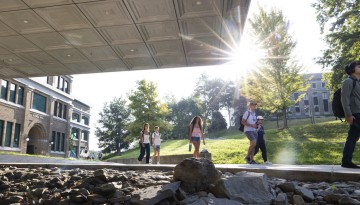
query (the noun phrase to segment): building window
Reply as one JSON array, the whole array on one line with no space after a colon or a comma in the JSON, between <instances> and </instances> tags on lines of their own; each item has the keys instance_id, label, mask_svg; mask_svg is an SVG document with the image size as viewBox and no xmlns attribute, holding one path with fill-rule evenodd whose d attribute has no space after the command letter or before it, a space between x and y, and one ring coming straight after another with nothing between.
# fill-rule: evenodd
<instances>
[{"instance_id":1,"label":"building window","mask_svg":"<svg viewBox=\"0 0 360 205\"><path fill-rule=\"evenodd\" d=\"M65 80L64 83L64 92L68 93L69 94L70 93L69 90L70 92L69 87L69 82Z\"/></svg>"},{"instance_id":2,"label":"building window","mask_svg":"<svg viewBox=\"0 0 360 205\"><path fill-rule=\"evenodd\" d=\"M325 82L322 82L322 88L325 88Z\"/></svg>"},{"instance_id":3,"label":"building window","mask_svg":"<svg viewBox=\"0 0 360 205\"><path fill-rule=\"evenodd\" d=\"M304 105L309 105L309 103L308 94L305 94L304 99Z\"/></svg>"},{"instance_id":4,"label":"building window","mask_svg":"<svg viewBox=\"0 0 360 205\"><path fill-rule=\"evenodd\" d=\"M42 112L46 113L46 101L47 101L46 97L36 93L33 93L33 99L32 108Z\"/></svg>"},{"instance_id":5,"label":"building window","mask_svg":"<svg viewBox=\"0 0 360 205\"><path fill-rule=\"evenodd\" d=\"M315 89L316 87L316 83L312 83L312 88Z\"/></svg>"},{"instance_id":6,"label":"building window","mask_svg":"<svg viewBox=\"0 0 360 205\"><path fill-rule=\"evenodd\" d=\"M80 115L76 113L73 113L72 116L72 121L80 122Z\"/></svg>"},{"instance_id":7,"label":"building window","mask_svg":"<svg viewBox=\"0 0 360 205\"><path fill-rule=\"evenodd\" d=\"M63 91L64 86L63 88L64 84L64 78L60 76L58 77L59 79L58 80L58 84L57 88Z\"/></svg>"},{"instance_id":8,"label":"building window","mask_svg":"<svg viewBox=\"0 0 360 205\"><path fill-rule=\"evenodd\" d=\"M72 128L72 139L77 140L79 139L78 133L78 129L76 128Z\"/></svg>"},{"instance_id":9,"label":"building window","mask_svg":"<svg viewBox=\"0 0 360 205\"><path fill-rule=\"evenodd\" d=\"M52 131L52 141L50 142L52 142L51 146L51 150L54 151L55 151L55 147L56 137L56 132L54 131Z\"/></svg>"},{"instance_id":10,"label":"building window","mask_svg":"<svg viewBox=\"0 0 360 205\"><path fill-rule=\"evenodd\" d=\"M327 92L323 92L322 95L323 100L324 99L328 99L328 95L329 96Z\"/></svg>"},{"instance_id":11,"label":"building window","mask_svg":"<svg viewBox=\"0 0 360 205\"><path fill-rule=\"evenodd\" d=\"M56 146L56 151L60 151L61 136L61 133L59 132L57 132L56 140L55 144L56 144L55 148Z\"/></svg>"},{"instance_id":12,"label":"building window","mask_svg":"<svg viewBox=\"0 0 360 205\"><path fill-rule=\"evenodd\" d=\"M319 104L318 99L318 97L313 97L313 103L314 105L318 105Z\"/></svg>"},{"instance_id":13,"label":"building window","mask_svg":"<svg viewBox=\"0 0 360 205\"><path fill-rule=\"evenodd\" d=\"M2 80L1 93L1 99L2 99L6 100L7 96L8 81Z\"/></svg>"},{"instance_id":14,"label":"building window","mask_svg":"<svg viewBox=\"0 0 360 205\"><path fill-rule=\"evenodd\" d=\"M89 121L88 117L83 116L82 118L82 122L80 122L86 125L89 125Z\"/></svg>"},{"instance_id":15,"label":"building window","mask_svg":"<svg viewBox=\"0 0 360 205\"><path fill-rule=\"evenodd\" d=\"M4 121L2 120L0 120L0 146L2 146L3 137L3 133Z\"/></svg>"},{"instance_id":16,"label":"building window","mask_svg":"<svg viewBox=\"0 0 360 205\"><path fill-rule=\"evenodd\" d=\"M65 148L65 133L62 133L61 138L60 151L64 152Z\"/></svg>"},{"instance_id":17,"label":"building window","mask_svg":"<svg viewBox=\"0 0 360 205\"><path fill-rule=\"evenodd\" d=\"M300 108L301 107L297 106L296 105L295 110L296 113L300 113Z\"/></svg>"},{"instance_id":18,"label":"building window","mask_svg":"<svg viewBox=\"0 0 360 205\"><path fill-rule=\"evenodd\" d=\"M18 86L18 93L17 100L17 104L22 105L23 105L23 101L24 91L24 87L20 86Z\"/></svg>"},{"instance_id":19,"label":"building window","mask_svg":"<svg viewBox=\"0 0 360 205\"><path fill-rule=\"evenodd\" d=\"M315 106L314 109L316 114L317 113L319 112L319 106Z\"/></svg>"},{"instance_id":20,"label":"building window","mask_svg":"<svg viewBox=\"0 0 360 205\"><path fill-rule=\"evenodd\" d=\"M86 141L88 141L88 131L82 131L81 134L81 140Z\"/></svg>"},{"instance_id":21,"label":"building window","mask_svg":"<svg viewBox=\"0 0 360 205\"><path fill-rule=\"evenodd\" d=\"M10 101L14 103L15 103L16 97L16 85L12 83L10 83L10 87L9 100Z\"/></svg>"},{"instance_id":22,"label":"building window","mask_svg":"<svg viewBox=\"0 0 360 205\"><path fill-rule=\"evenodd\" d=\"M54 116L65 119L67 119L66 112L66 107L68 107L64 104L56 101L54 103Z\"/></svg>"},{"instance_id":23,"label":"building window","mask_svg":"<svg viewBox=\"0 0 360 205\"><path fill-rule=\"evenodd\" d=\"M67 119L67 105L64 104L63 107L63 119Z\"/></svg>"},{"instance_id":24,"label":"building window","mask_svg":"<svg viewBox=\"0 0 360 205\"><path fill-rule=\"evenodd\" d=\"M12 131L13 123L11 122L7 122L6 128L5 141L4 146L6 147L10 147L11 143L11 139Z\"/></svg>"},{"instance_id":25,"label":"building window","mask_svg":"<svg viewBox=\"0 0 360 205\"><path fill-rule=\"evenodd\" d=\"M329 104L328 99L323 99L324 111L325 112L329 112Z\"/></svg>"},{"instance_id":26,"label":"building window","mask_svg":"<svg viewBox=\"0 0 360 205\"><path fill-rule=\"evenodd\" d=\"M13 147L19 147L20 132L21 126L20 124L16 123L15 126L14 139L13 143Z\"/></svg>"}]
</instances>

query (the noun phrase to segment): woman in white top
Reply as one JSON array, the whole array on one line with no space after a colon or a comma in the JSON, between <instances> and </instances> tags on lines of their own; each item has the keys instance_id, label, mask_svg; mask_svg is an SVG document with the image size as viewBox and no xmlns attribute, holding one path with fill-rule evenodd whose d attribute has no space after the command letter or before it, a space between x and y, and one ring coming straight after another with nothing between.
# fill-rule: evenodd
<instances>
[{"instance_id":1,"label":"woman in white top","mask_svg":"<svg viewBox=\"0 0 360 205\"><path fill-rule=\"evenodd\" d=\"M203 143L205 146L205 141L203 131L203 122L200 116L195 116L191 121L188 128L189 132L189 143L191 143L193 144L195 149L194 150L193 157L198 158L199 158L200 140L203 139Z\"/></svg>"},{"instance_id":2,"label":"woman in white top","mask_svg":"<svg viewBox=\"0 0 360 205\"><path fill-rule=\"evenodd\" d=\"M143 160L146 151L146 164L149 164L150 158L150 139L149 124L147 123L145 123L143 127L143 129L140 133L140 154L138 158L138 160L139 162Z\"/></svg>"},{"instance_id":3,"label":"woman in white top","mask_svg":"<svg viewBox=\"0 0 360 205\"><path fill-rule=\"evenodd\" d=\"M152 145L154 149L154 153L152 157L151 156L151 160L152 162L157 155L157 164L160 164L160 153L161 135L159 132L159 126L155 126L154 128L154 132L152 134Z\"/></svg>"}]
</instances>

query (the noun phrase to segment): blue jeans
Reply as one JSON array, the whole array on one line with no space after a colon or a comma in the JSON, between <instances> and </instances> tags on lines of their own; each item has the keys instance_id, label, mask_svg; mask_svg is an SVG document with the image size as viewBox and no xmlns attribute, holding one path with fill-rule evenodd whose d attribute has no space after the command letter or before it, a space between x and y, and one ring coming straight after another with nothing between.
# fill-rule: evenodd
<instances>
[{"instance_id":1,"label":"blue jeans","mask_svg":"<svg viewBox=\"0 0 360 205\"><path fill-rule=\"evenodd\" d=\"M355 149L356 143L359 139L360 135L360 114L354 114L354 115L356 119L350 127L348 133L348 135L346 141L344 145L342 161L342 163L351 163L352 161L353 153Z\"/></svg>"},{"instance_id":2,"label":"blue jeans","mask_svg":"<svg viewBox=\"0 0 360 205\"><path fill-rule=\"evenodd\" d=\"M149 164L150 156L150 144L148 143L144 143L144 148L140 143L140 154L138 158L138 161L142 161L142 160L144 157L146 151L146 163Z\"/></svg>"}]
</instances>

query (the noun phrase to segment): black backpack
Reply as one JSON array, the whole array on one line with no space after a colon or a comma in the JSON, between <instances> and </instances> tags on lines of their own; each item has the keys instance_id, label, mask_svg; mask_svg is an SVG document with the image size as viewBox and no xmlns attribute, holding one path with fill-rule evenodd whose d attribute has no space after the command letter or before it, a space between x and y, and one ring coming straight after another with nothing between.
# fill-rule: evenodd
<instances>
[{"instance_id":1,"label":"black backpack","mask_svg":"<svg viewBox=\"0 0 360 205\"><path fill-rule=\"evenodd\" d=\"M241 123L243 116L242 114L240 117L240 121L239 119L240 122L239 131L244 132L244 124L242 124L242 121ZM248 112L248 115L245 121L247 121L248 117L249 119L250 113L251 112Z\"/></svg>"},{"instance_id":2,"label":"black backpack","mask_svg":"<svg viewBox=\"0 0 360 205\"><path fill-rule=\"evenodd\" d=\"M341 99L341 88L340 88L336 90L333 95L332 106L333 113L335 117L340 119L341 121L341 118L345 118L345 114L342 106ZM353 81L353 89L354 89L356 84L356 80L355 80L351 78Z\"/></svg>"}]
</instances>

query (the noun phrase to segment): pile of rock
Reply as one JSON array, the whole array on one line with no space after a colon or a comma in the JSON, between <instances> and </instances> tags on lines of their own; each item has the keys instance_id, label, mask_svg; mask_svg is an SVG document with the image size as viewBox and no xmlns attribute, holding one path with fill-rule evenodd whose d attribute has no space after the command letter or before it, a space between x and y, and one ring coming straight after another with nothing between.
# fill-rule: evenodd
<instances>
[{"instance_id":1,"label":"pile of rock","mask_svg":"<svg viewBox=\"0 0 360 205\"><path fill-rule=\"evenodd\" d=\"M311 205L345 204L350 205L360 204L360 182L336 182L332 183L322 182L315 183L294 181L276 178L267 178L265 174L248 172L230 173L222 173L215 168L211 161L203 159L188 158L176 166L174 170L169 172L152 170L146 171L126 171L110 169L88 170L83 169L63 170L59 168L32 168L0 167L0 205L42 204L47 205L74 205L78 204L89 205L95 204L108 205L188 205L241 205L245 204L262 205L285 205L292 204L300 205L304 204Z\"/></svg>"}]
</instances>

